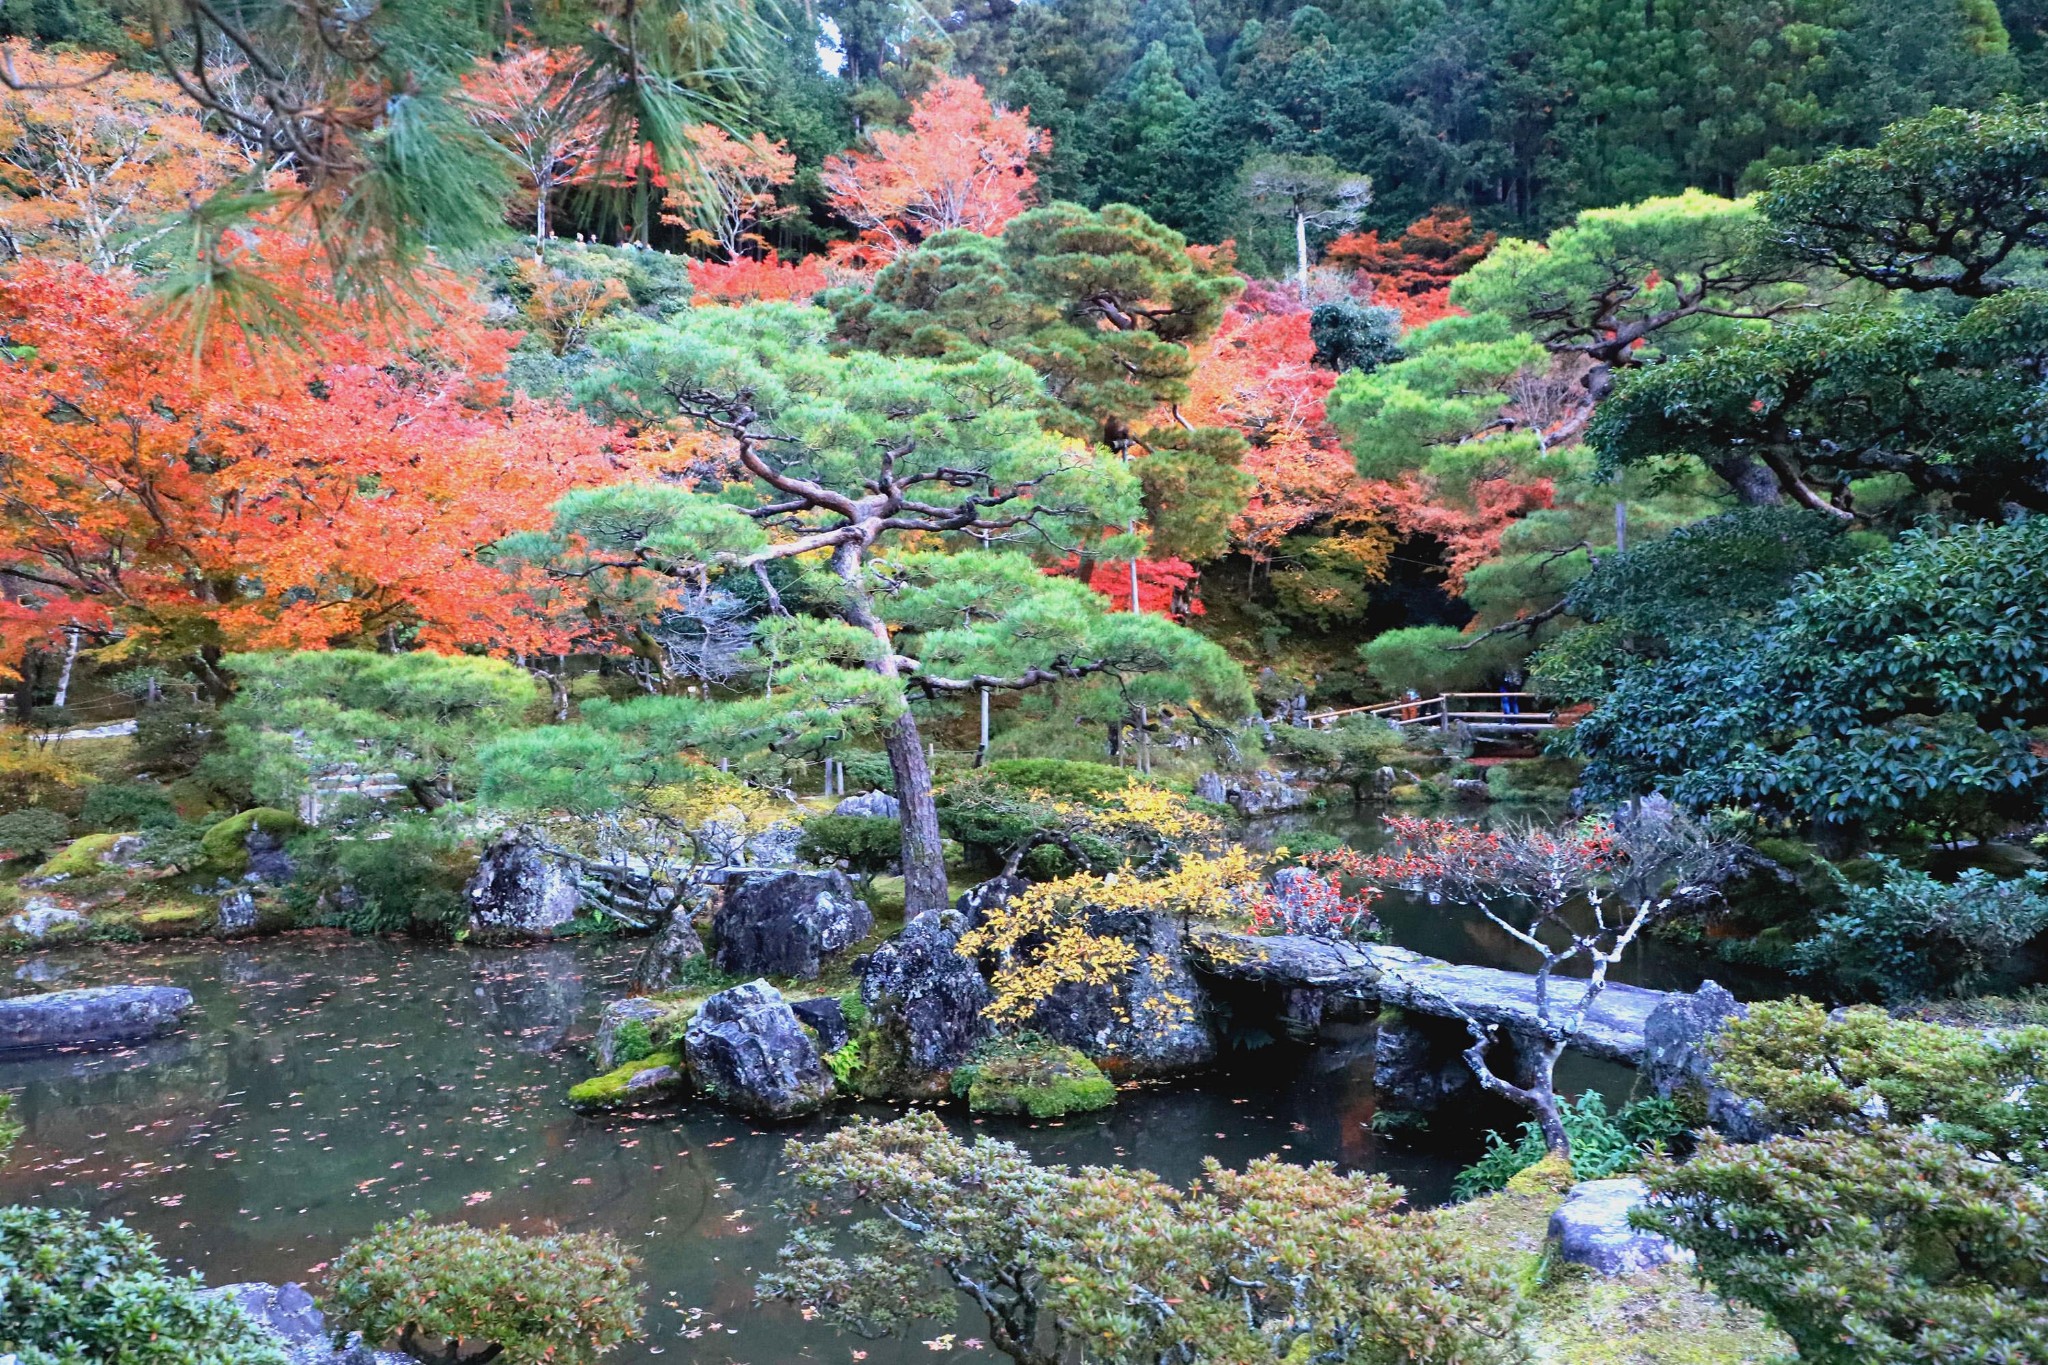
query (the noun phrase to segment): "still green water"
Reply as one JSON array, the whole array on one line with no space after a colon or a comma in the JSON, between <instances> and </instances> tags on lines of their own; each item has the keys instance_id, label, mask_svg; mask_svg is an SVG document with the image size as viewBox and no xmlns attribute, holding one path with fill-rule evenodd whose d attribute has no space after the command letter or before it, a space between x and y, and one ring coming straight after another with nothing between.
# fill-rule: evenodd
<instances>
[{"instance_id":1,"label":"still green water","mask_svg":"<svg viewBox=\"0 0 2048 1365\"><path fill-rule=\"evenodd\" d=\"M125 981L171 983L191 989L199 1006L182 1033L137 1049L0 1062L0 1088L15 1093L27 1134L0 1175L0 1200L76 1207L124 1219L155 1236L166 1257L212 1281L313 1279L343 1243L408 1210L516 1228L604 1229L628 1241L644 1260L646 1336L610 1358L725 1363L994 1361L995 1352L969 1345L982 1324L966 1316L890 1342L844 1337L782 1305L754 1305L751 1286L782 1240L771 1214L784 1142L857 1113L845 1108L804 1128L770 1130L699 1105L605 1117L583 1117L561 1103L563 1089L590 1069L583 1052L603 1002L620 994L639 945L564 944L491 951L305 933L251 944L50 954L0 970L0 994ZM1233 1167L1268 1153L1383 1172L1425 1203L1443 1198L1475 1135L1437 1130L1413 1143L1375 1135L1369 1026L1310 1052L1265 1047L1187 1085L1128 1091L1108 1118L1059 1124L956 1120L963 1129L1001 1134L1048 1162L1139 1165L1183 1181L1210 1155ZM1580 1083L1626 1084L1626 1071L1593 1068Z\"/></svg>"}]
</instances>

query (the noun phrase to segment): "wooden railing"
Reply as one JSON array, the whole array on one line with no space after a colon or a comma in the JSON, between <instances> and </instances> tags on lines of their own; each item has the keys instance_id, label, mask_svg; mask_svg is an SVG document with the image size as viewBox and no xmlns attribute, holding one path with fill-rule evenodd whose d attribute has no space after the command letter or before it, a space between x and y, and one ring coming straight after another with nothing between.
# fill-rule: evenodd
<instances>
[{"instance_id":1,"label":"wooden railing","mask_svg":"<svg viewBox=\"0 0 2048 1365\"><path fill-rule=\"evenodd\" d=\"M1327 727L1348 716L1366 715L1379 717L1398 727L1417 726L1444 729L1461 724L1480 733L1503 733L1555 729L1560 723L1556 712L1535 709L1536 694L1517 691L1495 692L1456 692L1425 699L1406 699L1369 706L1338 709L1307 715L1302 723L1314 727Z\"/></svg>"}]
</instances>

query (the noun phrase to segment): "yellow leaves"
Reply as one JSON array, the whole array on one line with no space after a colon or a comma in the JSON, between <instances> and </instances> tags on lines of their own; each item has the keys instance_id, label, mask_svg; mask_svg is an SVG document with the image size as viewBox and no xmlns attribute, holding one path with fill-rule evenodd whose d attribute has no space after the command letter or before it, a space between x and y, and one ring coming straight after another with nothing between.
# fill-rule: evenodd
<instances>
[{"instance_id":1,"label":"yellow leaves","mask_svg":"<svg viewBox=\"0 0 2048 1365\"><path fill-rule=\"evenodd\" d=\"M985 1013L997 1023L1024 1023L1061 984L1112 985L1138 965L1138 950L1121 938L1091 931L1090 920L1098 914L1120 912L1169 915L1186 919L1234 918L1258 893L1262 863L1240 846L1216 856L1189 854L1175 870L1148 881L1124 872L1097 876L1086 872L1034 886L960 939L959 951L968 957L994 956L999 964L991 980L996 997ZM1154 956L1154 973L1164 978L1166 963ZM1169 1007L1186 1004L1168 995Z\"/></svg>"}]
</instances>

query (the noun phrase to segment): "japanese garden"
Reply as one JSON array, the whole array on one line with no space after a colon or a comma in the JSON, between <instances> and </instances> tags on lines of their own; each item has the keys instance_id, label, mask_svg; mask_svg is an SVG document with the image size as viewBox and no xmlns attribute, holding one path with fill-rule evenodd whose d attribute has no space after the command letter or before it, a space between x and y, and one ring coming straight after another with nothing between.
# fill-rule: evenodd
<instances>
[{"instance_id":1,"label":"japanese garden","mask_svg":"<svg viewBox=\"0 0 2048 1365\"><path fill-rule=\"evenodd\" d=\"M0 1365L784 1365L1520 1365L2048 1365L2048 7L2038 1L1244 0L9 0L0 30Z\"/></svg>"}]
</instances>

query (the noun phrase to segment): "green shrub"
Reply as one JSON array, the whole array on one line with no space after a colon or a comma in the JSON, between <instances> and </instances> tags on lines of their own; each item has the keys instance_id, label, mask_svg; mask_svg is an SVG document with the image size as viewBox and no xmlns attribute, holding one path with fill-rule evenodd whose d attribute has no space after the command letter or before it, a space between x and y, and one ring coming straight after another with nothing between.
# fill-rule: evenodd
<instances>
[{"instance_id":1,"label":"green shrub","mask_svg":"<svg viewBox=\"0 0 2048 1365\"><path fill-rule=\"evenodd\" d=\"M332 1329L357 1330L372 1344L394 1343L411 1354L440 1356L446 1344L461 1343L466 1350L497 1346L510 1365L585 1365L637 1333L640 1314L634 1261L614 1239L600 1232L521 1237L505 1229L488 1231L457 1224L433 1225L418 1211L346 1247L332 1263L323 1300Z\"/></svg>"},{"instance_id":2,"label":"green shrub","mask_svg":"<svg viewBox=\"0 0 2048 1365\"><path fill-rule=\"evenodd\" d=\"M1586 1091L1577 1101L1561 1101L1560 1112L1571 1146L1571 1165L1575 1178L1582 1180L1604 1179L1635 1170L1647 1157L1687 1131L1675 1105L1663 1100L1645 1100L1625 1106L1619 1115L1610 1116L1605 1100L1597 1091ZM1548 1150L1535 1122L1524 1122L1512 1143L1493 1130L1485 1134L1486 1150L1479 1160L1458 1173L1452 1184L1455 1196L1464 1199L1505 1189L1513 1177L1543 1160Z\"/></svg>"},{"instance_id":3,"label":"green shrub","mask_svg":"<svg viewBox=\"0 0 2048 1365\"><path fill-rule=\"evenodd\" d=\"M822 863L844 860L855 872L870 874L880 872L900 858L902 833L900 820L883 817L826 814L812 817L805 822L798 852L800 857Z\"/></svg>"},{"instance_id":4,"label":"green shrub","mask_svg":"<svg viewBox=\"0 0 2048 1365\"><path fill-rule=\"evenodd\" d=\"M155 782L100 783L88 790L81 806L80 821L89 828L110 831L129 831L173 827L180 822L170 794Z\"/></svg>"},{"instance_id":5,"label":"green shrub","mask_svg":"<svg viewBox=\"0 0 2048 1365\"><path fill-rule=\"evenodd\" d=\"M1876 1007L1857 1007L1832 1015L1810 1000L1753 1003L1746 1018L1731 1020L1716 1038L1714 1072L1722 1084L1757 1106L1765 1119L1782 1128L1863 1130L1882 1122L1901 1125L1926 1124L1938 1135L1976 1154L2015 1162L2033 1171L2048 1171L2048 1029L2036 1027L1996 1033L1892 1017Z\"/></svg>"},{"instance_id":6,"label":"green shrub","mask_svg":"<svg viewBox=\"0 0 2048 1365\"><path fill-rule=\"evenodd\" d=\"M622 1064L640 1061L650 1056L656 1049L647 1020L629 1019L619 1025L613 1032L612 1054L615 1063Z\"/></svg>"},{"instance_id":7,"label":"green shrub","mask_svg":"<svg viewBox=\"0 0 2048 1365\"><path fill-rule=\"evenodd\" d=\"M1820 918L1817 934L1801 943L1794 962L1802 974L1824 978L1853 993L1897 1001L1964 993L1980 983L2010 955L2048 927L2048 877L2036 872L2017 879L2000 879L1980 869L1966 869L1954 883L1946 883L1885 857L1874 857L1882 883L1862 886L1836 875L1845 903L1838 912Z\"/></svg>"},{"instance_id":8,"label":"green shrub","mask_svg":"<svg viewBox=\"0 0 2048 1365\"><path fill-rule=\"evenodd\" d=\"M61 813L41 807L29 807L0 814L0 853L11 858L42 858L69 838L70 823Z\"/></svg>"},{"instance_id":9,"label":"green shrub","mask_svg":"<svg viewBox=\"0 0 2048 1365\"><path fill-rule=\"evenodd\" d=\"M238 876L247 870L249 857L246 842L250 830L256 827L282 838L300 829L298 818L291 812L268 807L255 807L218 821L206 830L200 841L204 870L218 875Z\"/></svg>"},{"instance_id":10,"label":"green shrub","mask_svg":"<svg viewBox=\"0 0 2048 1365\"><path fill-rule=\"evenodd\" d=\"M1699 1275L1724 1295L1765 1311L1811 1365L1920 1365L1924 1362L2016 1362L2048 1360L2048 1194L2011 1166L1979 1160L1931 1133L1882 1126L1869 1134L1832 1132L1736 1147L1710 1134L1684 1165L1659 1164L1648 1173L1651 1201L1631 1219L1694 1252Z\"/></svg>"},{"instance_id":11,"label":"green shrub","mask_svg":"<svg viewBox=\"0 0 2048 1365\"><path fill-rule=\"evenodd\" d=\"M839 1048L824 1055L823 1059L842 1089L852 1090L864 1062L863 1040L858 1036L852 1036Z\"/></svg>"},{"instance_id":12,"label":"green shrub","mask_svg":"<svg viewBox=\"0 0 2048 1365\"><path fill-rule=\"evenodd\" d=\"M81 1211L12 1206L0 1209L0 1357L19 1358L21 1365L82 1365L86 1362L119 1362L123 1365L285 1365L285 1353L233 1303L208 1296L198 1277L169 1275L149 1238L116 1220L96 1223Z\"/></svg>"},{"instance_id":13,"label":"green shrub","mask_svg":"<svg viewBox=\"0 0 2048 1365\"><path fill-rule=\"evenodd\" d=\"M296 841L292 847L301 860L300 877L328 891L340 926L357 933L410 933L424 937L451 938L467 927L469 906L464 889L477 860L458 835L426 816L399 817L369 828L377 837L337 838L318 833Z\"/></svg>"},{"instance_id":14,"label":"green shrub","mask_svg":"<svg viewBox=\"0 0 2048 1365\"><path fill-rule=\"evenodd\" d=\"M949 1082L954 1095L966 1098L972 1112L1043 1119L1107 1108L1115 1104L1116 1088L1091 1060L1074 1048L1061 1046L1030 1032L993 1040L979 1047L968 1062L955 1070Z\"/></svg>"},{"instance_id":15,"label":"green shrub","mask_svg":"<svg viewBox=\"0 0 2048 1365\"><path fill-rule=\"evenodd\" d=\"M1041 792L1052 798L1093 803L1130 785L1130 776L1126 770L1105 764L1057 759L1002 759L989 762L984 770L1003 784L1025 791Z\"/></svg>"}]
</instances>

